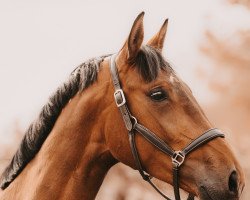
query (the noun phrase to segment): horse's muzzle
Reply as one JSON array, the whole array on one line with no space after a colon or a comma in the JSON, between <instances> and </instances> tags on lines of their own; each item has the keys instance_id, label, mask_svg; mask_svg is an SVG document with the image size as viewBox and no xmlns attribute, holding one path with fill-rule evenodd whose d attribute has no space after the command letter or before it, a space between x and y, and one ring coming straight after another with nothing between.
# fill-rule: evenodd
<instances>
[{"instance_id":1,"label":"horse's muzzle","mask_svg":"<svg viewBox=\"0 0 250 200\"><path fill-rule=\"evenodd\" d=\"M223 184L223 183L219 185L218 184L213 184L201 185L199 188L199 198L202 200L239 200L240 198L240 196L244 187L244 184L240 182L236 171L233 171L229 176L228 180L228 184Z\"/></svg>"}]
</instances>

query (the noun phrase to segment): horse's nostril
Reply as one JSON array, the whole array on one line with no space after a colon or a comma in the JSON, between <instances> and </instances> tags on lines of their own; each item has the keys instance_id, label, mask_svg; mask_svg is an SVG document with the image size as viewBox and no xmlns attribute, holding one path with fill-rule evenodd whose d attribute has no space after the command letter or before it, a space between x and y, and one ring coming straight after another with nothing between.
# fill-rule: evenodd
<instances>
[{"instance_id":1,"label":"horse's nostril","mask_svg":"<svg viewBox=\"0 0 250 200\"><path fill-rule=\"evenodd\" d=\"M236 171L233 171L230 176L229 179L229 184L228 182L229 190L235 194L239 193L238 192L238 177Z\"/></svg>"}]
</instances>

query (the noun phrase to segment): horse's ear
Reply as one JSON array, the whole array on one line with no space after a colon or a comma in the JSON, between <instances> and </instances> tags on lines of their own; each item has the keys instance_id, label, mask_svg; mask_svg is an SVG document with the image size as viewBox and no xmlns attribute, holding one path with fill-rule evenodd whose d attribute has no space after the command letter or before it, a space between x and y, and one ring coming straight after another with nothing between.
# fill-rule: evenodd
<instances>
[{"instance_id":1,"label":"horse's ear","mask_svg":"<svg viewBox=\"0 0 250 200\"><path fill-rule=\"evenodd\" d=\"M143 12L139 14L135 20L132 27L128 38L126 42L121 51L126 54L126 58L130 61L132 61L137 55L139 51L143 41L144 36L144 32L143 23L144 12Z\"/></svg>"},{"instance_id":2,"label":"horse's ear","mask_svg":"<svg viewBox=\"0 0 250 200\"><path fill-rule=\"evenodd\" d=\"M163 24L160 30L147 44L148 45L157 49L161 51L162 51L163 47L166 34L167 30L168 23L168 19L166 19Z\"/></svg>"}]
</instances>

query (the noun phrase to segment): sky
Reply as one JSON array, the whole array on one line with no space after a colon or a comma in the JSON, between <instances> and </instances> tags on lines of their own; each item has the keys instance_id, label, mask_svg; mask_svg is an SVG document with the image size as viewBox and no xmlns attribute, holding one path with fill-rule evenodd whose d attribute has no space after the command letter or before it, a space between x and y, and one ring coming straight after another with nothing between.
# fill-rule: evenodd
<instances>
[{"instance_id":1,"label":"sky","mask_svg":"<svg viewBox=\"0 0 250 200\"><path fill-rule=\"evenodd\" d=\"M148 0L127 1L113 0L99 1L95 0L49 1L33 1L29 0L17 1L10 1L0 0L0 6L0 124L0 143L8 143L14 130L13 125L17 122L24 131L35 118L41 108L46 102L49 96L67 77L74 68L89 58L109 53L115 53L120 49L128 36L130 29L135 18L141 11L145 11L144 23L145 31L145 42L157 32L166 18L169 18L168 31L164 49L164 55L183 80L187 81L199 101L204 103L209 100L206 83L197 77L196 68L206 61L205 67L209 67L208 61L199 53L199 47L205 41L204 32L209 29L217 33L219 37L227 37L231 35L240 27L250 27L249 13L241 6L232 6L225 0L191 0L187 1L175 0L160 0L156 1Z\"/></svg>"}]
</instances>

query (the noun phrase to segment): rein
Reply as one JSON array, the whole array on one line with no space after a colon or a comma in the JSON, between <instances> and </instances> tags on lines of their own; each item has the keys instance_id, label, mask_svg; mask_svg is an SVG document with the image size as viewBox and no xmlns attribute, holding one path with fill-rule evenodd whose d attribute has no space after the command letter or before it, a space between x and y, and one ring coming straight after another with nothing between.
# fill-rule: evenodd
<instances>
[{"instance_id":1,"label":"rein","mask_svg":"<svg viewBox=\"0 0 250 200\"><path fill-rule=\"evenodd\" d=\"M179 170L184 161L186 156L191 152L197 148L201 146L218 137L224 138L225 136L219 129L215 128L210 129L206 131L201 135L195 139L184 148L182 150L176 151L174 150L160 138L154 133L139 123L135 117L131 114L127 105L125 95L120 85L119 78L115 61L117 54L113 54L110 59L110 65L111 75L113 82L115 91L114 96L116 104L119 109L121 114L127 130L128 130L129 142L136 166L143 179L149 183L157 192L167 200L172 200L162 192L161 192L157 186L151 181L152 177L148 174L144 172L138 151L136 146L135 139L135 134L138 133L140 134L149 142L165 154L171 157L173 168L173 185L175 197L176 200L181 200L180 196L179 187ZM188 200L194 200L194 195L190 194L189 193Z\"/></svg>"}]
</instances>

